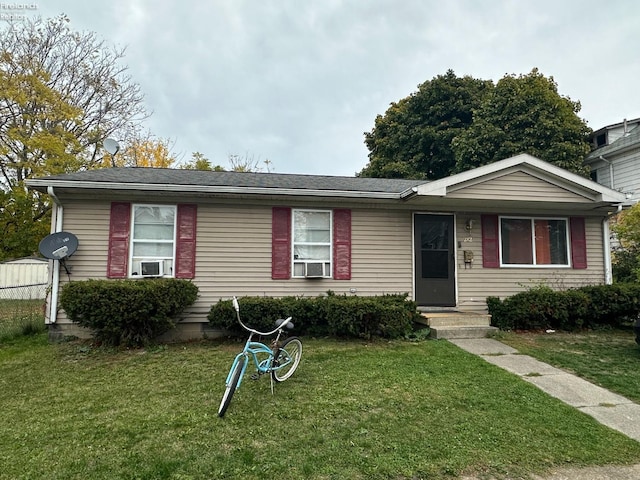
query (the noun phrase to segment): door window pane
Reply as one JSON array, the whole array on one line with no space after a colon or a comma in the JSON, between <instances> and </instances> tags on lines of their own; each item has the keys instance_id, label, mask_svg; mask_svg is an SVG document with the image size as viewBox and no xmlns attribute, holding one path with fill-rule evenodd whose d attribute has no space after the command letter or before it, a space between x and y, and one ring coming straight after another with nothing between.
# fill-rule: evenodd
<instances>
[{"instance_id":1,"label":"door window pane","mask_svg":"<svg viewBox=\"0 0 640 480\"><path fill-rule=\"evenodd\" d=\"M420 235L421 249L421 261L422 259L421 272L422 278L436 278L445 279L449 277L449 222L435 219L433 220L425 220L422 222Z\"/></svg>"},{"instance_id":2,"label":"door window pane","mask_svg":"<svg viewBox=\"0 0 640 480\"><path fill-rule=\"evenodd\" d=\"M449 251L422 250L422 278L437 278L444 279L448 278L449 266Z\"/></svg>"},{"instance_id":3,"label":"door window pane","mask_svg":"<svg viewBox=\"0 0 640 480\"><path fill-rule=\"evenodd\" d=\"M433 250L448 250L449 235L448 222L434 220L436 221L424 221L422 225L421 234L421 245L422 249Z\"/></svg>"}]
</instances>

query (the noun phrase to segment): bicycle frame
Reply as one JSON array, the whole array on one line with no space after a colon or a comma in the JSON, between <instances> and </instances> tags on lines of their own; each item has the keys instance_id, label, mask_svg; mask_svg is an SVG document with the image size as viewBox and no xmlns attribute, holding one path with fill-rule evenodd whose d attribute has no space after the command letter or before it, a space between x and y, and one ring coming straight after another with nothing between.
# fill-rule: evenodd
<instances>
[{"instance_id":1,"label":"bicycle frame","mask_svg":"<svg viewBox=\"0 0 640 480\"><path fill-rule=\"evenodd\" d=\"M254 333L252 333L244 346L243 351L236 356L230 370L225 383L230 383L232 373L240 358L245 357L247 360L244 365L236 388L239 388L241 384L248 365L250 360L252 360L256 367L258 374L262 374L270 372L272 369L271 365L274 357L272 349L266 345L260 342L255 342L251 340ZM259 361L258 355L262 353L268 355L268 358Z\"/></svg>"},{"instance_id":2,"label":"bicycle frame","mask_svg":"<svg viewBox=\"0 0 640 480\"><path fill-rule=\"evenodd\" d=\"M269 373L272 395L274 392L274 382L283 382L293 374L299 364L303 346L297 337L289 337L280 342L281 337L284 332L285 328L294 328L291 317L284 320L280 319L276 321L274 330L267 332L262 332L251 328L245 325L240 318L238 300L233 296L233 304L239 324L248 331L249 335L241 352L235 356L232 365L225 382L225 390L218 411L218 416L223 417L233 397L234 393L241 385L249 362L253 359L256 369L256 373L251 375L253 379L257 379L261 374ZM275 334L275 337L270 345L254 340L254 335L269 337Z\"/></svg>"},{"instance_id":3,"label":"bicycle frame","mask_svg":"<svg viewBox=\"0 0 640 480\"><path fill-rule=\"evenodd\" d=\"M279 345L279 340L285 326L291 321L291 317L287 318L284 322L271 332L262 332L249 328L240 320L239 309L235 296L233 300L237 314L237 318L241 326L249 332L249 336L241 353L236 356L227 376L225 383L228 384L231 380L232 374L241 357L248 359L244 363L236 388L240 387L250 359L252 360L256 367L257 372L259 375L271 372L287 366L291 360L277 366L273 367L274 354L274 350L265 344L260 342L253 341L254 334L268 336L277 332L277 335L273 343L275 346ZM266 354L267 358L259 360L259 354Z\"/></svg>"}]
</instances>

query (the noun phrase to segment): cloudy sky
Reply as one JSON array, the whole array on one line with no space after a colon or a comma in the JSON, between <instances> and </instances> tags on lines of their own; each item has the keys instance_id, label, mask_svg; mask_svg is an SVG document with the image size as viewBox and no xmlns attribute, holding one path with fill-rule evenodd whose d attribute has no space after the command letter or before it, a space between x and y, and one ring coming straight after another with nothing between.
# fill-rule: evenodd
<instances>
[{"instance_id":1,"label":"cloudy sky","mask_svg":"<svg viewBox=\"0 0 640 480\"><path fill-rule=\"evenodd\" d=\"M108 43L127 48L125 62L134 81L142 86L147 109L154 113L146 125L154 135L172 140L174 154L186 161L198 150L214 163L226 166L230 153L270 162L272 172L353 176L368 163L363 133L372 129L377 114L383 114L390 104L416 91L419 84L451 69L457 74L497 81L506 74L528 74L534 67L556 80L560 94L582 102L581 115L593 129L640 116L640 56L640 1L620 0L344 0L33 0L36 8L25 13L50 17L65 13L75 30L95 32Z\"/></svg>"}]
</instances>

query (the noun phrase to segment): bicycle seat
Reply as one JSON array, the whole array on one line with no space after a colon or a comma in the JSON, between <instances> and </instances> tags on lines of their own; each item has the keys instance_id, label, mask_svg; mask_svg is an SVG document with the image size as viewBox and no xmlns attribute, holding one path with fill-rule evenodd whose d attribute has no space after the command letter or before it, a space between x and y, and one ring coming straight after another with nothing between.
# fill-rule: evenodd
<instances>
[{"instance_id":1,"label":"bicycle seat","mask_svg":"<svg viewBox=\"0 0 640 480\"><path fill-rule=\"evenodd\" d=\"M285 319L279 319L275 321L275 325L276 327L280 327L285 321ZM287 329L293 329L294 327L293 323L291 320L286 326Z\"/></svg>"}]
</instances>

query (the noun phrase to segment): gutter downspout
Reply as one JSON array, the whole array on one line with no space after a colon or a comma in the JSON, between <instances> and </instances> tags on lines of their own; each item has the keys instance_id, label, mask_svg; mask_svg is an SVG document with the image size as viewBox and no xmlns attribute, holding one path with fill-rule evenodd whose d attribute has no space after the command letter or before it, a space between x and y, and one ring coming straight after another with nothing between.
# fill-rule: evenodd
<instances>
[{"instance_id":1,"label":"gutter downspout","mask_svg":"<svg viewBox=\"0 0 640 480\"><path fill-rule=\"evenodd\" d=\"M400 199L404 201L406 201L418 194L418 190L417 186L415 186L400 193Z\"/></svg>"},{"instance_id":2,"label":"gutter downspout","mask_svg":"<svg viewBox=\"0 0 640 480\"><path fill-rule=\"evenodd\" d=\"M58 301L60 280L60 261L50 260L51 272L51 290L48 307L49 311L48 322L45 318L45 324L55 324L57 320ZM52 214L52 233L54 233L62 231L63 221L63 207L61 202L55 194L53 186L47 186L47 194L54 200L55 208Z\"/></svg>"},{"instance_id":3,"label":"gutter downspout","mask_svg":"<svg viewBox=\"0 0 640 480\"><path fill-rule=\"evenodd\" d=\"M613 283L612 270L611 248L610 241L610 236L609 219L622 211L622 204L619 204L616 211L604 217L603 222L603 233L604 255L605 280L605 284L609 285Z\"/></svg>"},{"instance_id":4,"label":"gutter downspout","mask_svg":"<svg viewBox=\"0 0 640 480\"><path fill-rule=\"evenodd\" d=\"M600 154L599 159L608 164L609 168L610 182L610 188L614 190L614 172L612 162L606 159L601 155Z\"/></svg>"}]
</instances>

